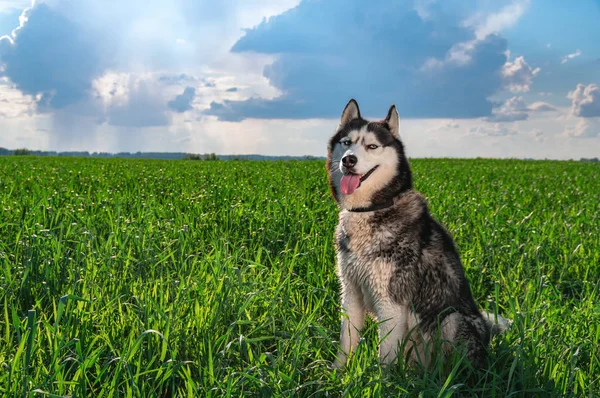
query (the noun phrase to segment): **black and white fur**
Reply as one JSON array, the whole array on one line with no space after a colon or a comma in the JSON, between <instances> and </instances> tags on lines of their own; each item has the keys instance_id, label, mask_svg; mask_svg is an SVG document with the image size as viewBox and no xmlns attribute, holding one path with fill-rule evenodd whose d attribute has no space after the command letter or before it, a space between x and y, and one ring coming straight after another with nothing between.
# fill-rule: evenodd
<instances>
[{"instance_id":1,"label":"black and white fur","mask_svg":"<svg viewBox=\"0 0 600 398\"><path fill-rule=\"evenodd\" d=\"M482 315L474 300L457 251L450 234L429 214L425 197L413 190L411 171L399 134L399 118L395 106L391 106L385 119L376 123L362 119L356 100L351 100L343 112L340 125L329 142L327 166L331 192L340 208L336 237L338 272L341 288L342 321L339 352L334 365L341 368L345 365L350 354L356 349L366 314L371 313L379 323L379 356L381 364L388 364L396 360L401 346L412 360L428 363L436 336L443 341L465 344L468 359L478 368L484 364L492 327L503 329L507 324L502 318L500 325L493 325L489 315ZM352 193L344 194L340 184L343 176L349 172L361 176L360 184ZM445 344L444 350L450 350L452 345Z\"/></svg>"}]
</instances>

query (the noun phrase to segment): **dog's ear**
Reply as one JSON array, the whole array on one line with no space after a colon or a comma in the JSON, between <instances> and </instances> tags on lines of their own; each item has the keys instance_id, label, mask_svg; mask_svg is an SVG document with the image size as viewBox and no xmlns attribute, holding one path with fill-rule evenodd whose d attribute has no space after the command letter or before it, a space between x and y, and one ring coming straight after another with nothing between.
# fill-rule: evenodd
<instances>
[{"instance_id":1,"label":"dog's ear","mask_svg":"<svg viewBox=\"0 0 600 398\"><path fill-rule=\"evenodd\" d=\"M395 105L392 105L389 110L386 119L385 117L385 122L388 124L390 131L394 137L399 138L400 138L399 133L399 116L397 111Z\"/></svg>"},{"instance_id":2,"label":"dog's ear","mask_svg":"<svg viewBox=\"0 0 600 398\"><path fill-rule=\"evenodd\" d=\"M352 120L361 118L359 108L355 99L351 99L346 106L342 114L341 118L340 127L345 125Z\"/></svg>"}]
</instances>

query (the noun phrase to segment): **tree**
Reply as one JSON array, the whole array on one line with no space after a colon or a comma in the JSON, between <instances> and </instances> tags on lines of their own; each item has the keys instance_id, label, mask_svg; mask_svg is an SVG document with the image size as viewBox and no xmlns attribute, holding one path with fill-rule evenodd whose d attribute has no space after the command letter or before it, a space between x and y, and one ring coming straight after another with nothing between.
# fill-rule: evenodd
<instances>
[{"instance_id":1,"label":"tree","mask_svg":"<svg viewBox=\"0 0 600 398\"><path fill-rule=\"evenodd\" d=\"M201 160L201 156L197 154L187 154L181 159L186 160Z\"/></svg>"},{"instance_id":2,"label":"tree","mask_svg":"<svg viewBox=\"0 0 600 398\"><path fill-rule=\"evenodd\" d=\"M29 149L25 148L21 148L19 149L15 149L13 153L15 155L20 156L31 155L31 151Z\"/></svg>"}]
</instances>

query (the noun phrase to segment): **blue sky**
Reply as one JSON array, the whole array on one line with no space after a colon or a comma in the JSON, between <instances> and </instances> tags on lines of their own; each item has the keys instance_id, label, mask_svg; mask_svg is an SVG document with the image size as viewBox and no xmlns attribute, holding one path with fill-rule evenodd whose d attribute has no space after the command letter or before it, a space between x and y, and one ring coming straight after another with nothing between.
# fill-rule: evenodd
<instances>
[{"instance_id":1,"label":"blue sky","mask_svg":"<svg viewBox=\"0 0 600 398\"><path fill-rule=\"evenodd\" d=\"M367 7L361 0L225 0L218 2L183 0L131 0L127 1L53 0L38 1L0 0L0 81L0 147L25 147L47 150L130 151L172 151L324 156L327 142L348 99L357 98L364 116L380 119L393 102L401 115L401 134L410 156L574 158L600 156L600 43L600 1L476 0L372 0Z\"/></svg>"}]
</instances>

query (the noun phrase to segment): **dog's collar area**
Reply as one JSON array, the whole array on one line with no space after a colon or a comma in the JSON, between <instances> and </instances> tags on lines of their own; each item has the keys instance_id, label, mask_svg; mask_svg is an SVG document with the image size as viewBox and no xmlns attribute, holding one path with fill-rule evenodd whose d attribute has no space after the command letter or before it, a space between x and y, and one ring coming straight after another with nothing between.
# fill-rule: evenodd
<instances>
[{"instance_id":1,"label":"dog's collar area","mask_svg":"<svg viewBox=\"0 0 600 398\"><path fill-rule=\"evenodd\" d=\"M352 212L368 212L385 209L393 206L394 204L394 200L390 200L385 202L371 205L372 206L354 208L350 209L346 209L347 211Z\"/></svg>"}]
</instances>

